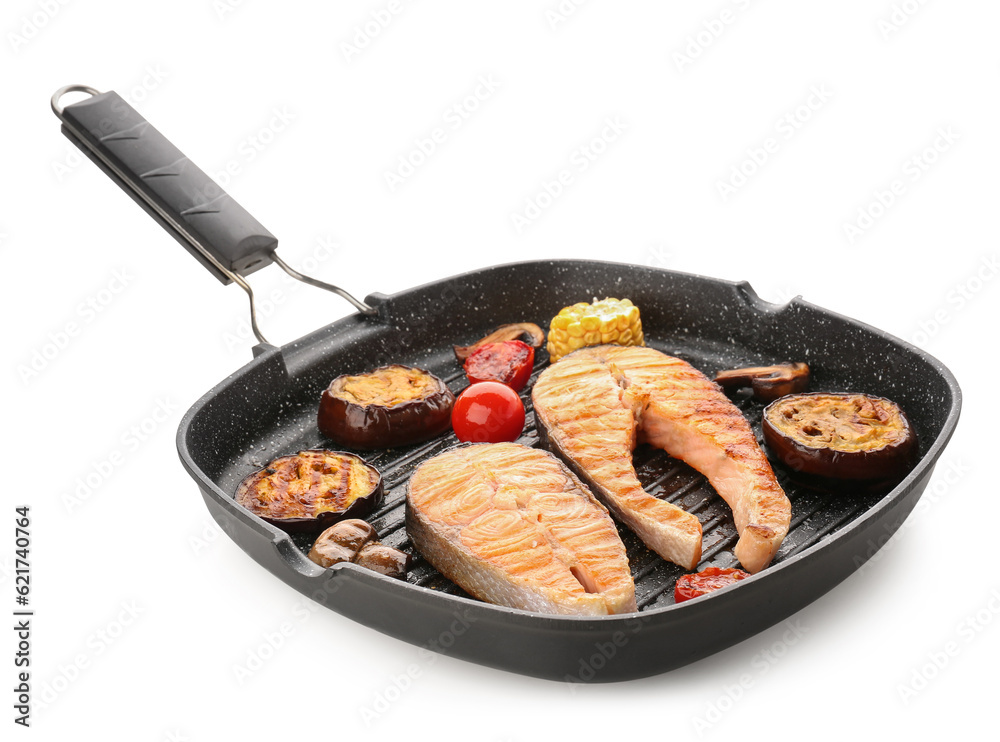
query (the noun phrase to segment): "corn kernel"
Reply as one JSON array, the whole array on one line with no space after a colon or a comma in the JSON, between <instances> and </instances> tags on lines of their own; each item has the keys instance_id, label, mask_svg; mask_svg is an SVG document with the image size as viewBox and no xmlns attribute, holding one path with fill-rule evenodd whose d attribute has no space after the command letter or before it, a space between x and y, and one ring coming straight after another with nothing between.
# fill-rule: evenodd
<instances>
[{"instance_id":1,"label":"corn kernel","mask_svg":"<svg viewBox=\"0 0 1000 742\"><path fill-rule=\"evenodd\" d=\"M601 337L600 333L595 331L586 333L583 338L586 345L596 345L601 343Z\"/></svg>"},{"instance_id":2,"label":"corn kernel","mask_svg":"<svg viewBox=\"0 0 1000 742\"><path fill-rule=\"evenodd\" d=\"M629 345L633 337L632 329L627 329L620 333L619 338L619 344L625 345Z\"/></svg>"},{"instance_id":3,"label":"corn kernel","mask_svg":"<svg viewBox=\"0 0 1000 742\"><path fill-rule=\"evenodd\" d=\"M572 322L567 328L567 332L570 337L575 338L582 338L584 331L582 325L578 322Z\"/></svg>"}]
</instances>

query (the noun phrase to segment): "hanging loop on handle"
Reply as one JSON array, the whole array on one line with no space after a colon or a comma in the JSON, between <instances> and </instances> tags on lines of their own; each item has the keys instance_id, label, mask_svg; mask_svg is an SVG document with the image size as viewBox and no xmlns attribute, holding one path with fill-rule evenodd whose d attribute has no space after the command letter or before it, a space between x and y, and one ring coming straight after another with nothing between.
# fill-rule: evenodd
<instances>
[{"instance_id":1,"label":"hanging loop on handle","mask_svg":"<svg viewBox=\"0 0 1000 742\"><path fill-rule=\"evenodd\" d=\"M73 92L85 92L92 96L100 95L100 91L87 85L77 84L71 84L63 87L57 90L53 95L50 102L51 108L58 118L62 118L63 109L60 103L61 98L67 94Z\"/></svg>"}]
</instances>

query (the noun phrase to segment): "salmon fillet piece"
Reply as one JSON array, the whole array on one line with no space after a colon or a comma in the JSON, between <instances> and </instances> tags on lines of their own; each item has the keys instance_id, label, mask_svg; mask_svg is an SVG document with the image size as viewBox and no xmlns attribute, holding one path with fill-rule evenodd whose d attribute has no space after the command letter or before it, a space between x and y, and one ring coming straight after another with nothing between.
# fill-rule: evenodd
<instances>
[{"instance_id":1,"label":"salmon fillet piece","mask_svg":"<svg viewBox=\"0 0 1000 742\"><path fill-rule=\"evenodd\" d=\"M631 454L637 442L648 442L700 471L732 509L740 538L734 552L745 570L755 574L769 564L789 529L791 506L743 415L716 385L688 363L650 348L606 345L580 349L545 369L535 384L532 395L539 428L549 446L562 456L610 510L661 557L693 570L701 558L701 527L696 517L645 492L635 475Z\"/></svg>"},{"instance_id":2,"label":"salmon fillet piece","mask_svg":"<svg viewBox=\"0 0 1000 742\"><path fill-rule=\"evenodd\" d=\"M635 591L625 550L612 518L581 481L550 453L514 443L468 445L450 449L420 464L408 482L406 497L406 530L413 545L445 576L477 598L505 606L544 613L590 615L620 614L636 610Z\"/></svg>"}]
</instances>

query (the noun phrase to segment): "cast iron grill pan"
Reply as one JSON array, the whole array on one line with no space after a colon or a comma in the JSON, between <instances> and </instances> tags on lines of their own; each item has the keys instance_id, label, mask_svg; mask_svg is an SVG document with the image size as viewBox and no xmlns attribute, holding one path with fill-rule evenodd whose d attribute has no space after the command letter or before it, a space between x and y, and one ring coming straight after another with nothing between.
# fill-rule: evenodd
<instances>
[{"instance_id":1,"label":"cast iron grill pan","mask_svg":"<svg viewBox=\"0 0 1000 742\"><path fill-rule=\"evenodd\" d=\"M436 647L459 620L470 624L447 651L451 655L518 672L567 681L611 681L659 673L727 647L787 617L846 578L881 547L913 507L957 421L960 391L949 373L936 360L887 334L796 299L781 307L762 302L747 285L637 266L586 261L540 261L491 267L385 297L373 294L366 301L379 309L378 319L347 317L281 349L265 348L257 359L207 395L188 414L177 437L182 458L201 486L210 509L232 536L261 563L306 594L355 619L420 646ZM832 495L795 486L779 465L775 469L793 504L792 527L772 566L750 579L706 598L673 605L673 582L683 572L650 552L627 529L621 529L636 582L639 612L630 616L593 618L546 616L489 605L470 599L419 557L405 585L349 566L323 571L304 558L306 547L251 517L231 500L241 478L276 456L325 443L314 423L319 396L332 377L396 361L421 366L444 378L456 392L464 385L450 346L474 340L502 323L527 320L545 324L562 306L593 297L627 296L641 308L647 341L656 348L681 357L710 375L721 368L803 359L813 367L812 389L868 392L895 399L909 413L920 442L920 463L890 494ZM641 446L634 455L640 479L654 495L671 499L697 515L705 528L703 565L734 566L735 531L730 510L701 476L662 452ZM450 435L425 444L364 455L384 473L388 499L371 520L387 543L411 551L403 525L405 482L418 463L456 443ZM737 393L732 397L760 435L761 404ZM537 441L528 389L529 416L522 443ZM613 644L615 656L607 659L594 653ZM547 361L541 352L537 374Z\"/></svg>"},{"instance_id":2,"label":"cast iron grill pan","mask_svg":"<svg viewBox=\"0 0 1000 742\"><path fill-rule=\"evenodd\" d=\"M634 265L582 260L539 261L493 266L389 295L371 294L362 303L339 288L301 275L277 258L277 240L119 97L84 86L66 86L52 98L65 134L223 282L237 282L250 296L252 325L258 338L253 360L206 393L183 417L177 435L178 452L219 526L256 561L303 594L365 625L419 646L508 671L570 682L613 682L665 672L726 648L786 618L845 579L883 546L915 505L958 421L961 394L953 375L934 358L888 334L797 299L779 307L760 300L748 285ZM907 412L919 438L920 460L911 473L888 494L856 493L835 495L797 486L777 464L776 472L792 504L791 529L771 566L741 583L705 597L675 606L672 586L684 571L652 554L628 529L620 528L636 585L638 613L604 617L551 616L490 605L468 597L413 550L403 525L406 481L419 463L457 443L452 434L413 447L359 453L383 473L386 503L370 519L384 542L412 553L416 561L405 583L347 564L325 570L305 558L309 543L294 539L238 506L232 497L240 480L274 458L308 448L333 446L318 433L316 418L320 394L334 377L396 362L422 367L446 380L455 393L465 385L451 345L468 343L509 322L532 321L544 327L562 306L608 296L631 299L640 309L648 345L686 360L709 375L726 368L789 361L810 363L813 390L866 392L894 399ZM280 348L267 342L255 322L252 290L244 277L272 261L300 280L345 295L360 311ZM732 551L737 538L731 512L701 475L662 452L640 445L633 458L646 490L697 515L704 529L702 568L738 566ZM762 405L739 392L731 397L751 423L760 442ZM538 444L529 386L522 395L529 413L521 443ZM72 90L92 97L62 108L58 100ZM533 378L548 362L542 350Z\"/></svg>"}]
</instances>

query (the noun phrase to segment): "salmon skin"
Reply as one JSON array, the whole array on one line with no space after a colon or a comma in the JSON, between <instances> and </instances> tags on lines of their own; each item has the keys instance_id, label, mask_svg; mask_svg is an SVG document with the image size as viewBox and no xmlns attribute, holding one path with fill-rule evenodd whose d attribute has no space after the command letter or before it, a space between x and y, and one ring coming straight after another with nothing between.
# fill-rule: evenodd
<instances>
[{"instance_id":1,"label":"salmon skin","mask_svg":"<svg viewBox=\"0 0 1000 742\"><path fill-rule=\"evenodd\" d=\"M696 567L701 557L702 528L696 517L643 491L632 464L632 452L637 442L648 442L700 471L732 509L739 539L734 552L745 570L755 574L770 563L789 529L791 506L743 415L714 383L686 362L651 348L606 345L580 349L554 363L539 376L532 393L538 427L544 444L564 458L616 517L638 534L645 544L662 557L690 570Z\"/></svg>"},{"instance_id":2,"label":"salmon skin","mask_svg":"<svg viewBox=\"0 0 1000 742\"><path fill-rule=\"evenodd\" d=\"M618 614L636 611L635 590L624 546L612 518L581 481L558 459L548 452L513 443L456 446L422 463L407 482L405 527L412 543L438 571L472 595L487 602L542 613L588 615Z\"/></svg>"}]
</instances>

